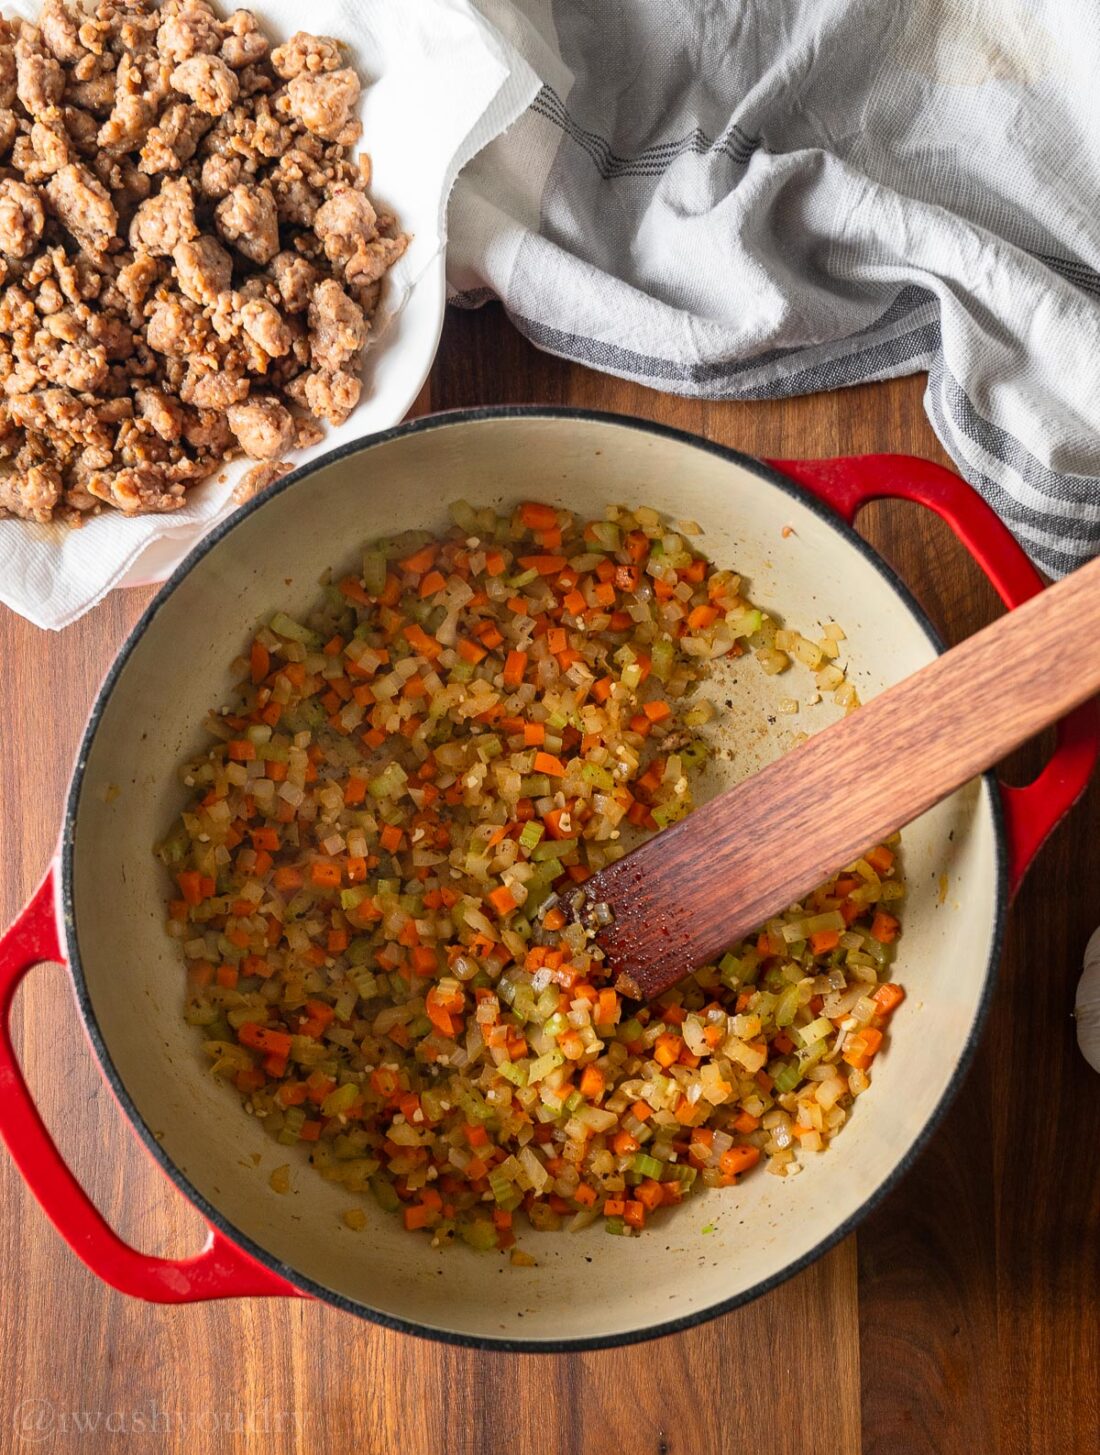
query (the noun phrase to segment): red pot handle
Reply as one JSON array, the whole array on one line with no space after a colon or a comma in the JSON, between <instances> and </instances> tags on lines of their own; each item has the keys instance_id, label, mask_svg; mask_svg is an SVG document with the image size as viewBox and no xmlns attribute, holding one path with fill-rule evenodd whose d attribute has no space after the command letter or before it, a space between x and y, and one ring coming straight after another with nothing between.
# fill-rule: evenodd
<instances>
[{"instance_id":1,"label":"red pot handle","mask_svg":"<svg viewBox=\"0 0 1100 1455\"><path fill-rule=\"evenodd\" d=\"M182 1303L237 1296L298 1295L300 1291L252 1258L215 1228L210 1228L204 1248L192 1258L173 1260L142 1254L123 1241L104 1220L62 1158L36 1108L14 1052L9 1026L15 992L24 975L40 961L65 961L55 905L55 870L52 866L28 904L0 941L0 1133L23 1177L64 1240L99 1278L123 1293L160 1303Z\"/></svg>"},{"instance_id":2,"label":"red pot handle","mask_svg":"<svg viewBox=\"0 0 1100 1455\"><path fill-rule=\"evenodd\" d=\"M1012 610L1044 588L1042 579L1007 527L976 491L954 473L930 461L912 456L881 454L806 461L773 459L764 462L797 482L851 524L863 505L881 497L913 501L935 511L947 522L988 577L1004 604ZM1058 724L1056 749L1038 777L1023 789L1001 784L1008 826L1010 887L1013 895L1042 844L1086 788L1100 751L1100 703L1094 699L1075 710Z\"/></svg>"}]
</instances>

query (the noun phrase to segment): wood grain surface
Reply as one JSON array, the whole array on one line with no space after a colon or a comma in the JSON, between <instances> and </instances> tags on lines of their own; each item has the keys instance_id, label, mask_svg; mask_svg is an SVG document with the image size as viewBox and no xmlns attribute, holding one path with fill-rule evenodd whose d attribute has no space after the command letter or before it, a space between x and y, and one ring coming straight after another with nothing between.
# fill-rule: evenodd
<instances>
[{"instance_id":1,"label":"wood grain surface","mask_svg":"<svg viewBox=\"0 0 1100 1455\"><path fill-rule=\"evenodd\" d=\"M1046 847L1016 903L989 1026L972 1072L945 1122L911 1173L850 1240L755 1305L659 1344L569 1357L484 1354L395 1335L318 1304L266 1301L173 1308L144 1306L102 1287L62 1245L0 1152L0 1451L152 1449L198 1455L352 1452L362 1455L724 1455L751 1446L773 1455L1092 1455L1100 1449L1100 1084L1075 1049L1071 1011L1085 940L1100 918L1100 784ZM449 317L424 409L501 402L559 403L646 415L763 456L810 457L894 449L944 459L922 413L920 378L795 401L740 405L679 400L560 363L529 348L495 309ZM0 608L0 806L0 921L7 923L37 882L53 847L72 755L97 684L149 593L118 593L61 635L43 634ZM129 1133L92 1060L62 970L51 966L31 974L17 1002L17 1035L30 1081L59 1144L107 1217L141 1249L177 1256L198 1246L201 1224ZM948 637L958 640L996 615L994 595L943 524L913 506L878 504L866 511L860 526L906 578ZM1033 749L1015 768L1024 774L1039 761Z\"/></svg>"},{"instance_id":2,"label":"wood grain surface","mask_svg":"<svg viewBox=\"0 0 1100 1455\"><path fill-rule=\"evenodd\" d=\"M593 876L583 887L589 905L607 904L614 917L596 936L619 990L634 998L652 1000L813 890L872 846L880 843L1100 691L1100 562L1099 557L874 697L860 710L833 723Z\"/></svg>"}]
</instances>

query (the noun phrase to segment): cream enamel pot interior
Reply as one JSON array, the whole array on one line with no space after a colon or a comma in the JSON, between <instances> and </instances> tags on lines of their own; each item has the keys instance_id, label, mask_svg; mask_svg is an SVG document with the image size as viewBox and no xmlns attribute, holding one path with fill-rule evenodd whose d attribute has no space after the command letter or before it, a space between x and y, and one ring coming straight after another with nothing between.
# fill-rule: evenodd
<instances>
[{"instance_id":1,"label":"cream enamel pot interior","mask_svg":"<svg viewBox=\"0 0 1100 1455\"><path fill-rule=\"evenodd\" d=\"M867 1094L833 1148L788 1180L761 1174L689 1201L638 1239L608 1238L598 1225L578 1235L524 1234L539 1266L525 1270L459 1245L442 1254L368 1202L369 1230L356 1235L340 1223L349 1195L320 1179L240 1112L235 1093L206 1074L196 1033L182 1022L182 964L163 927L167 880L151 849L182 803L175 765L200 743L203 712L229 695L228 664L273 609L306 610L325 568L353 563L364 540L410 527L441 528L450 498L500 506L535 497L595 515L611 502L644 503L702 524L706 550L747 577L754 600L802 630L835 619L847 632L852 678L865 698L926 663L939 648L919 606L844 521L873 495L900 494L937 508L969 539L1010 605L1039 589L1039 580L1005 529L961 480L926 462L887 456L771 467L678 433L611 417L529 409L436 416L372 438L293 474L221 527L184 562L135 629L99 696L76 767L57 869L0 946L0 1128L24 1174L67 1239L98 1273L123 1290L166 1302L240 1294L312 1294L369 1318L439 1338L532 1349L596 1346L664 1333L747 1301L804 1265L851 1229L912 1161L959 1082L975 1041L996 968L1010 888L1049 829L1083 788L1097 750L1092 707L1066 721L1053 762L1028 790L1001 790L991 776L973 783L905 831L904 856L910 891L896 975L909 990ZM124 1246L96 1213L57 1154L31 1104L7 1038L7 1013L19 975L43 958L67 959L91 1042L120 1103L153 1155L212 1225L207 1248L186 1262L151 1259ZM837 711L830 703L787 718L774 710L779 698L809 693L809 679L769 678L744 658L714 688L730 700L713 787L782 752L794 731L823 727ZM292 1157L291 1193L272 1193L268 1175Z\"/></svg>"}]
</instances>

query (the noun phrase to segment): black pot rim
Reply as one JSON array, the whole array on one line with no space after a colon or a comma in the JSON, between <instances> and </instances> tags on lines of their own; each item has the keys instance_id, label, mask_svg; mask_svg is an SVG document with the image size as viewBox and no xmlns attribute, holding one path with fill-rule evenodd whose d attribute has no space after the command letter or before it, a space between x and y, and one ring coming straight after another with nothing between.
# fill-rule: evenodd
<instances>
[{"instance_id":1,"label":"black pot rim","mask_svg":"<svg viewBox=\"0 0 1100 1455\"><path fill-rule=\"evenodd\" d=\"M968 1037L940 1100L896 1167L843 1223L783 1269L736 1295L686 1315L617 1334L546 1340L469 1335L401 1318L353 1300L319 1284L268 1252L209 1203L166 1153L125 1088L97 1019L84 973L76 933L73 882L76 822L86 763L106 704L129 658L156 615L191 569L243 522L277 496L329 465L397 439L459 425L502 420L551 419L610 425L673 440L748 470L811 510L871 565L921 628L933 649L941 654L946 647L920 604L897 574L851 526L789 477L755 458L682 430L634 417L584 409L532 405L483 407L433 413L352 442L296 469L212 529L175 569L133 628L102 683L82 738L68 792L60 845L61 876L60 899L69 966L78 1006L104 1075L138 1136L167 1176L212 1226L261 1264L302 1291L371 1323L447 1344L512 1353L562 1353L592 1351L640 1343L694 1327L747 1304L793 1277L846 1237L896 1187L921 1154L961 1086L970 1065L988 1013L1003 944L1009 896L1007 840L1000 786L994 772L986 773L996 850L996 913L982 987Z\"/></svg>"}]
</instances>

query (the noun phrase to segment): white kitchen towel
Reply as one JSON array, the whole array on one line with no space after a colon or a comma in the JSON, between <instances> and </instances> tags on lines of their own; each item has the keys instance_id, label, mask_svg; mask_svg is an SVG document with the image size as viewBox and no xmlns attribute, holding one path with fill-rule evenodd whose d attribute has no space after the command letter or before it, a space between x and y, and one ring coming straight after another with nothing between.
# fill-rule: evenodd
<instances>
[{"instance_id":1,"label":"white kitchen towel","mask_svg":"<svg viewBox=\"0 0 1100 1455\"><path fill-rule=\"evenodd\" d=\"M1001 514L1036 562L1057 576L1100 550L1100 7L1077 0L500 0L479 0L482 9L527 58L544 83L524 117L466 168L452 197L448 273L453 300L472 305L499 296L518 329L545 350L670 392L751 400L791 395L928 370L926 408L932 426L962 473Z\"/></svg>"},{"instance_id":2,"label":"white kitchen towel","mask_svg":"<svg viewBox=\"0 0 1100 1455\"><path fill-rule=\"evenodd\" d=\"M437 262L446 240L446 203L459 170L482 147L521 115L538 90L538 78L467 0L312 0L306 8L292 0L251 0L267 34L278 43L301 28L343 39L364 85L360 114L364 130L360 148L372 155L372 196L390 206L413 239L407 252L390 273L365 360L364 399L342 427L329 427L321 444L293 456L296 464L374 430L396 423L408 399L387 416L372 406L371 380L374 370L401 371L398 338L393 358L386 357L386 328L407 304L412 291ZM179 512L128 519L108 511L77 528L0 519L0 600L42 627L61 628L86 611L120 581L152 543L170 535L191 544L227 509L233 488L251 461L234 461L226 467L223 478L197 486ZM38 7L34 0L22 0L3 9L33 19Z\"/></svg>"}]
</instances>

